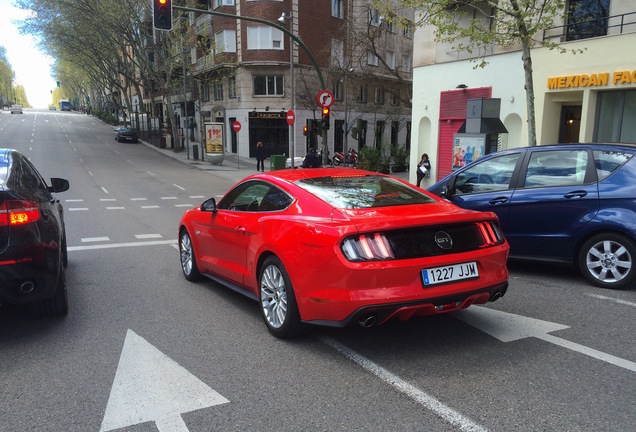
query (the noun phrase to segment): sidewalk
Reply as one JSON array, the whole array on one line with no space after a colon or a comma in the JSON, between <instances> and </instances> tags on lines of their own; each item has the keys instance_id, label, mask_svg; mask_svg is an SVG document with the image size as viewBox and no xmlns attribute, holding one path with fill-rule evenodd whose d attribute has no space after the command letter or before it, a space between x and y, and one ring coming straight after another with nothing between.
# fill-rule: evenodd
<instances>
[{"instance_id":1,"label":"sidewalk","mask_svg":"<svg viewBox=\"0 0 636 432\"><path fill-rule=\"evenodd\" d=\"M162 149L152 145L144 141L140 140L138 141L148 147L165 155L197 169L210 172L218 176L232 181L236 183L249 175L257 172L255 158L239 157L235 154L229 153L225 153L223 162L219 165L215 165L205 160L200 160L202 154L199 154L199 160L195 160L191 150L189 155L185 149L179 152L175 152L171 149ZM409 171L401 173L391 173L392 176L407 181L409 180ZM270 160L265 160L265 172L269 171L270 167Z\"/></svg>"}]
</instances>

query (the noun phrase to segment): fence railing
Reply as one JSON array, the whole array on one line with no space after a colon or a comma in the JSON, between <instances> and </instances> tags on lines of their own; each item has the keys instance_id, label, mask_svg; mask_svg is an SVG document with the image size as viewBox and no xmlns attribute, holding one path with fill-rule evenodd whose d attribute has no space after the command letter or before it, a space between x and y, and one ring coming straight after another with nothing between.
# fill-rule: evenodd
<instances>
[{"instance_id":1,"label":"fence railing","mask_svg":"<svg viewBox=\"0 0 636 432\"><path fill-rule=\"evenodd\" d=\"M627 33L636 32L636 12L631 12L618 15L574 22L555 27L544 31L543 38L544 41L554 41L558 38L558 42L563 42L580 40L597 37Z\"/></svg>"}]
</instances>

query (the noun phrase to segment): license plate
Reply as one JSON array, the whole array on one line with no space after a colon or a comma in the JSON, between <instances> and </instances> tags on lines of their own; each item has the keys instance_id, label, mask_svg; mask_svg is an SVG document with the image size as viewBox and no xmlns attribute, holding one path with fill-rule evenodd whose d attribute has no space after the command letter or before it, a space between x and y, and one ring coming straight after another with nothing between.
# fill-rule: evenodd
<instances>
[{"instance_id":1,"label":"license plate","mask_svg":"<svg viewBox=\"0 0 636 432\"><path fill-rule=\"evenodd\" d=\"M477 278L479 277L478 270L476 262L469 262L460 264L445 266L422 270L423 281L425 286L461 280Z\"/></svg>"}]
</instances>

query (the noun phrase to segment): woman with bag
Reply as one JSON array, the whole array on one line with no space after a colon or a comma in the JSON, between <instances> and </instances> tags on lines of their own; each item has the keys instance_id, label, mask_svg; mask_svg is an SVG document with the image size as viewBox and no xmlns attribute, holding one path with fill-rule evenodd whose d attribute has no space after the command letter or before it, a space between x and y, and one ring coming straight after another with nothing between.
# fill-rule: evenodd
<instances>
[{"instance_id":1,"label":"woman with bag","mask_svg":"<svg viewBox=\"0 0 636 432\"><path fill-rule=\"evenodd\" d=\"M417 186L420 187L422 179L425 177L430 177L431 166L428 155L425 153L421 155L421 159L417 166Z\"/></svg>"}]
</instances>

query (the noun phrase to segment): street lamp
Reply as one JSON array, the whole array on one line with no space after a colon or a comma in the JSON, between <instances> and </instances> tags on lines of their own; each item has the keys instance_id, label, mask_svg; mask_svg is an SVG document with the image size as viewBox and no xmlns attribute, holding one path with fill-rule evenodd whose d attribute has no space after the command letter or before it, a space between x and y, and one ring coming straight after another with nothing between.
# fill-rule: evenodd
<instances>
[{"instance_id":1,"label":"street lamp","mask_svg":"<svg viewBox=\"0 0 636 432\"><path fill-rule=\"evenodd\" d=\"M290 41L289 45L290 53L290 85L291 109L293 112L295 107L294 84L294 69L293 46L293 38L290 34ZM294 169L295 147L295 122L289 126L291 168ZM293 33L293 16L291 11L288 16L284 11L278 21L281 25L285 25L289 20L290 26L290 33Z\"/></svg>"}]
</instances>

